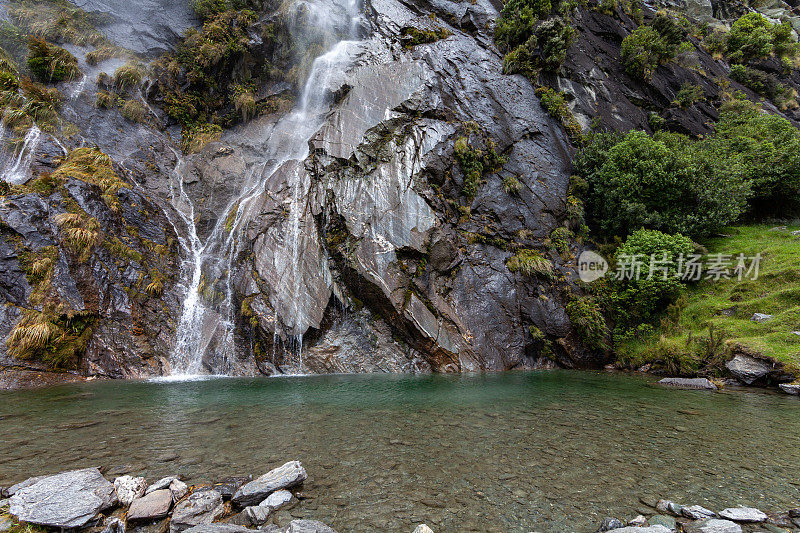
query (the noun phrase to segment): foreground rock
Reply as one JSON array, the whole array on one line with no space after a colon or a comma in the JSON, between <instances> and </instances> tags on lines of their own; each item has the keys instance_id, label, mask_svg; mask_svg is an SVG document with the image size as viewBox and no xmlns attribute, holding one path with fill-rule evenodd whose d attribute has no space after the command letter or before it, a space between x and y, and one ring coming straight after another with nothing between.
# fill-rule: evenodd
<instances>
[{"instance_id":1,"label":"foreground rock","mask_svg":"<svg viewBox=\"0 0 800 533\"><path fill-rule=\"evenodd\" d=\"M178 533L195 526L206 525L210 524L220 518L224 513L224 506L222 496L218 491L208 489L193 493L175 507L170 525L170 533Z\"/></svg>"},{"instance_id":2,"label":"foreground rock","mask_svg":"<svg viewBox=\"0 0 800 533\"><path fill-rule=\"evenodd\" d=\"M716 514L712 511L701 506L697 505L685 507L681 508L681 514L686 517L695 520L700 520L710 518L715 518Z\"/></svg>"},{"instance_id":3,"label":"foreground rock","mask_svg":"<svg viewBox=\"0 0 800 533\"><path fill-rule=\"evenodd\" d=\"M733 359L726 364L726 366L733 376L744 383L750 385L759 379L766 376L774 370L773 365L767 362L747 355L737 354Z\"/></svg>"},{"instance_id":4,"label":"foreground rock","mask_svg":"<svg viewBox=\"0 0 800 533\"><path fill-rule=\"evenodd\" d=\"M287 527L283 529L281 533L338 533L333 529L320 521L312 520L293 520Z\"/></svg>"},{"instance_id":5,"label":"foreground rock","mask_svg":"<svg viewBox=\"0 0 800 533\"><path fill-rule=\"evenodd\" d=\"M285 489L281 489L271 494L257 506L249 506L243 512L244 518L248 525L261 525L265 523L273 512L277 510L288 506L296 501L292 493Z\"/></svg>"},{"instance_id":6,"label":"foreground rock","mask_svg":"<svg viewBox=\"0 0 800 533\"><path fill-rule=\"evenodd\" d=\"M117 504L117 498L113 485L105 479L97 468L76 470L42 478L35 483L16 492L11 498L10 513L22 521L45 526L64 528L75 528L84 526L96 517L98 513Z\"/></svg>"},{"instance_id":7,"label":"foreground rock","mask_svg":"<svg viewBox=\"0 0 800 533\"><path fill-rule=\"evenodd\" d=\"M718 389L711 381L705 378L663 378L658 383L662 385L667 386L685 389L716 390Z\"/></svg>"},{"instance_id":8,"label":"foreground rock","mask_svg":"<svg viewBox=\"0 0 800 533\"><path fill-rule=\"evenodd\" d=\"M144 495L147 487L146 480L142 477L133 477L128 475L124 475L115 479L114 486L120 504L127 506L131 504L135 499Z\"/></svg>"},{"instance_id":9,"label":"foreground rock","mask_svg":"<svg viewBox=\"0 0 800 533\"><path fill-rule=\"evenodd\" d=\"M129 509L127 517L130 522L147 521L166 517L169 513L173 500L172 492L168 489L159 489L133 501Z\"/></svg>"},{"instance_id":10,"label":"foreground rock","mask_svg":"<svg viewBox=\"0 0 800 533\"><path fill-rule=\"evenodd\" d=\"M779 388L784 392L791 395L800 395L800 383L791 383L789 384L779 384Z\"/></svg>"},{"instance_id":11,"label":"foreground rock","mask_svg":"<svg viewBox=\"0 0 800 533\"><path fill-rule=\"evenodd\" d=\"M726 508L719 513L721 517L738 522L763 522L767 520L767 515L758 509L745 507L738 507L734 508Z\"/></svg>"},{"instance_id":12,"label":"foreground rock","mask_svg":"<svg viewBox=\"0 0 800 533\"><path fill-rule=\"evenodd\" d=\"M734 522L718 519L708 519L702 521L689 524L684 527L684 531L687 533L742 533L742 528Z\"/></svg>"},{"instance_id":13,"label":"foreground rock","mask_svg":"<svg viewBox=\"0 0 800 533\"><path fill-rule=\"evenodd\" d=\"M660 525L652 525L654 526L644 527L629 526L621 528L610 530L609 533L669 533L672 531L670 529L664 526Z\"/></svg>"},{"instance_id":14,"label":"foreground rock","mask_svg":"<svg viewBox=\"0 0 800 533\"><path fill-rule=\"evenodd\" d=\"M278 490L283 489L290 488L300 484L307 478L307 473L299 461L291 461L244 485L235 493L232 499L233 503L239 506L244 507L256 505L263 501L270 494Z\"/></svg>"}]
</instances>

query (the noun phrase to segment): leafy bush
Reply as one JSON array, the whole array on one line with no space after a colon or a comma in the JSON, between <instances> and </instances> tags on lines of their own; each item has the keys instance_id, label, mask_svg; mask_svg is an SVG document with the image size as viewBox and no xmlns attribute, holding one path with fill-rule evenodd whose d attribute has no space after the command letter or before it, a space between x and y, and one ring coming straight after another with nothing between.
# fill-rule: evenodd
<instances>
[{"instance_id":1,"label":"leafy bush","mask_svg":"<svg viewBox=\"0 0 800 533\"><path fill-rule=\"evenodd\" d=\"M542 256L538 251L530 249L520 249L506 261L506 265L509 270L513 272L520 272L528 276L535 275L547 279L553 278L554 272L554 268L552 262L548 259Z\"/></svg>"},{"instance_id":2,"label":"leafy bush","mask_svg":"<svg viewBox=\"0 0 800 533\"><path fill-rule=\"evenodd\" d=\"M722 107L715 135L704 142L711 157L722 162L721 167L731 173L737 173L752 186L751 212L760 215L779 215L796 214L800 206L800 131L785 118L763 112L749 101L735 100Z\"/></svg>"},{"instance_id":3,"label":"leafy bush","mask_svg":"<svg viewBox=\"0 0 800 533\"><path fill-rule=\"evenodd\" d=\"M121 111L123 117L132 122L142 123L146 121L148 114L147 108L145 106L142 102L136 99L129 99L124 102Z\"/></svg>"},{"instance_id":4,"label":"leafy bush","mask_svg":"<svg viewBox=\"0 0 800 533\"><path fill-rule=\"evenodd\" d=\"M674 58L680 46L685 32L677 22L670 16L659 14L650 25L641 25L629 35L623 39L621 47L621 58L627 72L632 76L646 80L650 79L656 68L663 62Z\"/></svg>"},{"instance_id":5,"label":"leafy bush","mask_svg":"<svg viewBox=\"0 0 800 533\"><path fill-rule=\"evenodd\" d=\"M604 295L606 306L615 322L616 330L621 331L645 323L653 323L671 303L673 303L684 292L685 284L678 276L681 256L688 258L694 251L694 246L691 240L677 233L672 235L653 230L642 229L632 233L618 249L615 255L615 260L619 266L621 262L631 265L634 258L642 263L641 274L637 279L633 276L610 280ZM651 257L655 257L659 262L655 271L649 271Z\"/></svg>"},{"instance_id":6,"label":"leafy bush","mask_svg":"<svg viewBox=\"0 0 800 533\"><path fill-rule=\"evenodd\" d=\"M548 87L537 87L536 92L541 104L550 115L556 118L561 122L570 138L574 142L582 141L582 128L575 118L568 106L565 99L565 95Z\"/></svg>"},{"instance_id":7,"label":"leafy bush","mask_svg":"<svg viewBox=\"0 0 800 533\"><path fill-rule=\"evenodd\" d=\"M787 22L773 25L767 18L755 11L744 15L734 22L727 37L727 48L731 60L745 62L768 57L773 54L783 57L794 57L797 53L797 44L792 41L792 28Z\"/></svg>"},{"instance_id":8,"label":"leafy bush","mask_svg":"<svg viewBox=\"0 0 800 533\"><path fill-rule=\"evenodd\" d=\"M114 73L113 80L114 86L122 92L140 85L144 76L144 69L139 63L129 62L116 69Z\"/></svg>"},{"instance_id":9,"label":"leafy bush","mask_svg":"<svg viewBox=\"0 0 800 533\"><path fill-rule=\"evenodd\" d=\"M771 100L779 105L785 103L791 96L791 90L781 83L774 75L739 64L736 64L731 66L730 78L749 88L754 92Z\"/></svg>"},{"instance_id":10,"label":"leafy bush","mask_svg":"<svg viewBox=\"0 0 800 533\"><path fill-rule=\"evenodd\" d=\"M681 87L676 96L674 104L682 108L689 107L704 100L705 96L704 89L700 86L686 81Z\"/></svg>"},{"instance_id":11,"label":"leafy bush","mask_svg":"<svg viewBox=\"0 0 800 533\"><path fill-rule=\"evenodd\" d=\"M429 30L412 27L405 27L401 32L401 36L402 44L405 49L409 49L419 45L432 43L449 37L452 33L447 29L442 27L438 27L434 30Z\"/></svg>"},{"instance_id":12,"label":"leafy bush","mask_svg":"<svg viewBox=\"0 0 800 533\"><path fill-rule=\"evenodd\" d=\"M66 80L74 80L81 76L81 72L78 66L77 59L65 49L48 43L43 39L31 36L28 41L29 52L28 65L32 73L41 81L54 83Z\"/></svg>"},{"instance_id":13,"label":"leafy bush","mask_svg":"<svg viewBox=\"0 0 800 533\"><path fill-rule=\"evenodd\" d=\"M575 298L566 305L566 312L574 328L589 349L605 349L607 346L605 341L607 334L607 330L606 321L599 303L590 298Z\"/></svg>"},{"instance_id":14,"label":"leafy bush","mask_svg":"<svg viewBox=\"0 0 800 533\"><path fill-rule=\"evenodd\" d=\"M552 11L552 5L551 0L509 0L504 6L500 14L495 32L495 40L500 47L507 51L513 49L527 41L530 36L531 30L538 21L547 17Z\"/></svg>"},{"instance_id":15,"label":"leafy bush","mask_svg":"<svg viewBox=\"0 0 800 533\"><path fill-rule=\"evenodd\" d=\"M745 208L749 190L740 174L728 172L705 152L696 151L697 146L689 138L675 134L658 133L654 138L642 132L629 132L619 143L610 135L593 136L590 143L577 158L576 167L590 186L585 199L590 219L604 236L624 236L640 228L648 228L694 235L703 235L735 220Z\"/></svg>"},{"instance_id":16,"label":"leafy bush","mask_svg":"<svg viewBox=\"0 0 800 533\"><path fill-rule=\"evenodd\" d=\"M484 174L499 171L506 162L506 158L500 155L493 140L478 135L474 132L476 125L472 124L466 124L467 134L457 139L454 146L454 155L464 176L463 194L471 201L475 196ZM473 142L470 137L480 137ZM485 148L480 147L485 144Z\"/></svg>"}]
</instances>

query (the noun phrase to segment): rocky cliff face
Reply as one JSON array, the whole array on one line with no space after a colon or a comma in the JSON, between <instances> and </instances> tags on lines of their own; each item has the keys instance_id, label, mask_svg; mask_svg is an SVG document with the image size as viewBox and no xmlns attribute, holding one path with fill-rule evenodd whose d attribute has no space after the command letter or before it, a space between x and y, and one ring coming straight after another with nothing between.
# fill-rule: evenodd
<instances>
[{"instance_id":1,"label":"rocky cliff face","mask_svg":"<svg viewBox=\"0 0 800 533\"><path fill-rule=\"evenodd\" d=\"M304 4L306 11L330 13L329 31L343 39L313 64L307 87L272 84L256 89L259 99L287 94L295 109L273 108L228 130L190 156L180 153L174 123L163 113L155 86L146 79L135 97L145 106L139 124L94 104L105 82L122 60L87 61L88 46L69 45L86 77L58 85L67 98L61 113L79 133L43 136L33 152L30 172L0 196L0 290L4 303L0 314L0 368L45 368L48 353L70 347L57 365L83 374L117 377L160 375L180 370L252 375L284 372L459 371L498 370L552 365L583 367L603 364L606 354L585 348L565 309L580 293L574 282L575 258L580 249L571 232L580 222L567 195L573 148L561 125L542 108L530 81L521 75L503 75L502 57L492 41L498 7L489 2L367 0L353 19L346 6L327 2ZM649 129L654 111L678 129L699 135L715 117L713 99L722 89L708 80L729 76L726 65L697 48L686 61L659 68L651 83L633 81L619 64L619 43L637 24L620 10L580 9L575 21L580 32L560 73L547 81L571 97L570 108L585 130L594 122L616 130ZM88 2L82 9L104 15L99 26L106 39L145 60L174 47L183 29L198 22L184 2L162 0L134 10L118 2ZM114 190L59 170L79 146L95 146L110 157L120 182ZM19 325L52 324L50 344L32 352L19 349ZM732 16L738 3L690 1L678 7L697 19ZM686 81L701 85L711 97L689 109L672 105L676 93ZM67 232L74 227L94 233L89 249L76 249ZM246 46L252 55L264 50L264 40L252 33ZM45 256L53 263L44 277L33 265ZM270 24L280 13L263 12L255 24ZM66 176L47 187L40 186L47 173ZM656 6L644 5L644 17L653 17ZM70 227L61 213L76 215ZM5 175L16 161L10 153Z\"/></svg>"}]
</instances>

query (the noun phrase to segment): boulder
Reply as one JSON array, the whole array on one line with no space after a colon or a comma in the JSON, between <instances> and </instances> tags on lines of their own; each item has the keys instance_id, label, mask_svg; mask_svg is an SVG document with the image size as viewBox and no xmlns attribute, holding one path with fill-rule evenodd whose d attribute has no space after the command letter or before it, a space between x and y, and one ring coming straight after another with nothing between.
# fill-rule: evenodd
<instances>
[{"instance_id":1,"label":"boulder","mask_svg":"<svg viewBox=\"0 0 800 533\"><path fill-rule=\"evenodd\" d=\"M684 525L684 533L742 533L742 528L737 524L728 520L714 519L708 519Z\"/></svg>"},{"instance_id":2,"label":"boulder","mask_svg":"<svg viewBox=\"0 0 800 533\"><path fill-rule=\"evenodd\" d=\"M134 477L127 475L115 478L114 483L114 487L120 504L124 506L129 506L135 499L144 495L147 488L147 484L145 478L141 477Z\"/></svg>"},{"instance_id":3,"label":"boulder","mask_svg":"<svg viewBox=\"0 0 800 533\"><path fill-rule=\"evenodd\" d=\"M299 461L290 461L275 469L244 485L236 491L232 499L233 503L243 507L256 505L262 501L271 493L277 490L293 487L303 482L307 477L306 472Z\"/></svg>"},{"instance_id":4,"label":"boulder","mask_svg":"<svg viewBox=\"0 0 800 533\"><path fill-rule=\"evenodd\" d=\"M647 518L645 516L641 515L637 515L637 516L630 520L626 525L630 526L639 527L645 526L647 522Z\"/></svg>"},{"instance_id":5,"label":"boulder","mask_svg":"<svg viewBox=\"0 0 800 533\"><path fill-rule=\"evenodd\" d=\"M733 508L727 508L719 513L721 517L738 522L763 522L767 520L767 515L758 509L746 507L737 507Z\"/></svg>"},{"instance_id":6,"label":"boulder","mask_svg":"<svg viewBox=\"0 0 800 533\"><path fill-rule=\"evenodd\" d=\"M152 520L164 517L168 515L173 501L173 497L170 489L158 489L134 500L131 504L127 516L128 520L132 522Z\"/></svg>"},{"instance_id":7,"label":"boulder","mask_svg":"<svg viewBox=\"0 0 800 533\"><path fill-rule=\"evenodd\" d=\"M80 469L42 478L35 483L19 490L11 497L10 511L18 520L39 525L62 528L72 528L83 527L96 517L99 512L114 506L118 501L113 485L105 479L97 468Z\"/></svg>"},{"instance_id":8,"label":"boulder","mask_svg":"<svg viewBox=\"0 0 800 533\"><path fill-rule=\"evenodd\" d=\"M224 500L230 500L240 487L249 482L252 481L252 476L247 477L231 477L224 479L218 483L214 483L212 487L222 494Z\"/></svg>"},{"instance_id":9,"label":"boulder","mask_svg":"<svg viewBox=\"0 0 800 533\"><path fill-rule=\"evenodd\" d=\"M716 390L718 388L711 381L705 378L680 378L673 377L661 379L658 383L662 385L684 389Z\"/></svg>"},{"instance_id":10,"label":"boulder","mask_svg":"<svg viewBox=\"0 0 800 533\"><path fill-rule=\"evenodd\" d=\"M293 520L283 529L282 533L336 533L336 531L320 521L312 520L304 520Z\"/></svg>"},{"instance_id":11,"label":"boulder","mask_svg":"<svg viewBox=\"0 0 800 533\"><path fill-rule=\"evenodd\" d=\"M766 314L762 313L754 313L751 318L750 320L755 322L762 323L766 322L772 319L773 315Z\"/></svg>"},{"instance_id":12,"label":"boulder","mask_svg":"<svg viewBox=\"0 0 800 533\"><path fill-rule=\"evenodd\" d=\"M176 505L170 524L170 533L178 533L195 526L210 524L219 518L224 513L224 506L222 496L220 493L212 489L208 489L192 493L185 499Z\"/></svg>"},{"instance_id":13,"label":"boulder","mask_svg":"<svg viewBox=\"0 0 800 533\"><path fill-rule=\"evenodd\" d=\"M779 384L778 387L784 392L791 395L800 395L800 383L790 383L788 384Z\"/></svg>"},{"instance_id":14,"label":"boulder","mask_svg":"<svg viewBox=\"0 0 800 533\"><path fill-rule=\"evenodd\" d=\"M726 363L726 366L733 376L742 382L748 385L763 377L768 375L773 369L773 365L763 360L759 359L743 354L737 354L734 358Z\"/></svg>"},{"instance_id":15,"label":"boulder","mask_svg":"<svg viewBox=\"0 0 800 533\"><path fill-rule=\"evenodd\" d=\"M681 514L685 517L694 520L699 520L716 517L716 514L714 512L699 505L692 505L694 506L683 507L681 510Z\"/></svg>"},{"instance_id":16,"label":"boulder","mask_svg":"<svg viewBox=\"0 0 800 533\"><path fill-rule=\"evenodd\" d=\"M414 529L413 533L434 533L432 529L428 526L425 524L420 524Z\"/></svg>"}]
</instances>

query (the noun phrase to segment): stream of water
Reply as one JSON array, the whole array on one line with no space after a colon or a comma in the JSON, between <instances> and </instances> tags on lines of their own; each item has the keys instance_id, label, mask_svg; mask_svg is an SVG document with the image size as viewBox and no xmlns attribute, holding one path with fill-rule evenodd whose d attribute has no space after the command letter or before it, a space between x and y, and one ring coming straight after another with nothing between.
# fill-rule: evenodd
<instances>
[{"instance_id":1,"label":"stream of water","mask_svg":"<svg viewBox=\"0 0 800 533\"><path fill-rule=\"evenodd\" d=\"M481 375L390 375L212 379L180 382L100 382L28 391L0 392L0 486L34 475L97 464L117 473L145 474L150 480L178 472L194 483L217 481L231 475L260 474L288 460L301 460L311 475L303 491L308 498L292 511L299 516L323 520L340 531L412 531L414 523L427 522L437 533L455 531L557 532L594 530L604 516L636 516L640 497L665 498L718 510L723 506L752 505L767 511L786 511L800 500L800 401L794 397L754 393L668 390L652 384L648 378L580 372L556 371Z\"/></svg>"},{"instance_id":2,"label":"stream of water","mask_svg":"<svg viewBox=\"0 0 800 533\"><path fill-rule=\"evenodd\" d=\"M261 163L251 171L239 193L230 200L227 211L232 214L219 220L209 235L203 239L198 236L196 209L183 186L182 159L179 155L173 186L173 203L189 232L181 240L187 260L183 268L185 295L171 362L173 376L189 376L209 373L228 374L227 356L233 352L235 314L232 298L232 275L241 242L241 232L249 220L258 214L254 205L265 190L267 182L278 172L286 173L292 191L291 202L288 206L290 238L288 258L278 275L288 287L291 294L298 294L301 282L299 271L302 233L301 220L307 207L304 203L310 184L303 162L309 153L308 141L319 130L330 107L330 79L347 68L359 43L352 39L356 34L359 6L355 0L350 0L341 6L340 21L322 5L312 2L295 2L293 10L301 10L314 31L329 45L328 51L314 60L295 109L278 121L268 134ZM297 321L299 298L295 298L293 310L278 318L285 325L284 340L295 345L297 353L302 357L302 336L308 326ZM206 284L223 278L225 290L219 302L207 302L200 296ZM308 40L308 27L292 29L299 43ZM213 338L214 346L213 366L204 358ZM298 18L290 12L289 20Z\"/></svg>"}]
</instances>

